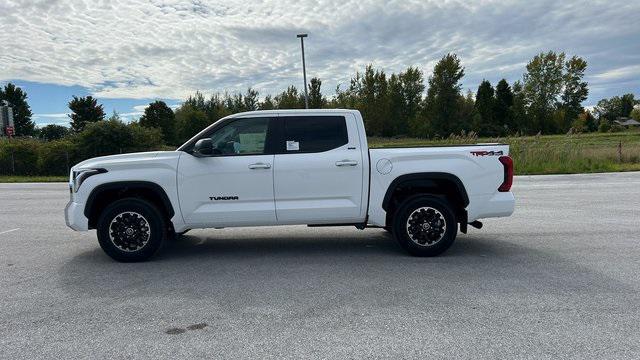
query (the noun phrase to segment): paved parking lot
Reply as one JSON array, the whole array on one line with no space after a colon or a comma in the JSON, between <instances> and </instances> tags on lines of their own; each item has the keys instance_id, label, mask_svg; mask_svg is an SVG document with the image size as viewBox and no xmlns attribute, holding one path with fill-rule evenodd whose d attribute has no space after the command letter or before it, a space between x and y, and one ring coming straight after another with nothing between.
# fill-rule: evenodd
<instances>
[{"instance_id":1,"label":"paved parking lot","mask_svg":"<svg viewBox=\"0 0 640 360\"><path fill-rule=\"evenodd\" d=\"M99 248L94 232L76 233L65 227L63 209L69 195L65 184L0 184L0 358L170 358L267 358L358 358L367 357L406 358L600 358L605 359L640 358L640 173L562 176L517 177L515 188L517 207L513 218L486 220L484 228L460 236L449 252L438 258L414 258L406 255L387 233L377 229L282 227L193 231L181 241L169 243L154 261L136 264L113 263Z\"/></svg>"}]
</instances>

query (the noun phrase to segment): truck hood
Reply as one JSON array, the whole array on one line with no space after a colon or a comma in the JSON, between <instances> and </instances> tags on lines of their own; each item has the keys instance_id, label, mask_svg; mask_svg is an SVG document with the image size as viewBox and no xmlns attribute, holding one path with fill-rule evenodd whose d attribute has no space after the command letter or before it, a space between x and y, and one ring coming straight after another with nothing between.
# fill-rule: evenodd
<instances>
[{"instance_id":1,"label":"truck hood","mask_svg":"<svg viewBox=\"0 0 640 360\"><path fill-rule=\"evenodd\" d=\"M125 168L137 168L162 165L167 165L175 163L172 160L179 158L182 152L178 151L155 151L151 152L144 152L124 154L105 156L88 159L77 164L71 169L74 170L88 168L103 168L108 170L116 168L120 169Z\"/></svg>"}]
</instances>

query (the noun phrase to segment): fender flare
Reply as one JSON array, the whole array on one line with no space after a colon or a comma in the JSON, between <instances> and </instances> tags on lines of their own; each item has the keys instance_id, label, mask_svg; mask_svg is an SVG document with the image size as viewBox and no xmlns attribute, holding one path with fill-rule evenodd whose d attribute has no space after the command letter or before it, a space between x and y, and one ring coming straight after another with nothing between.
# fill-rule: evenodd
<instances>
[{"instance_id":1,"label":"fender flare","mask_svg":"<svg viewBox=\"0 0 640 360\"><path fill-rule=\"evenodd\" d=\"M392 181L387 189L387 190L383 199L382 208L387 211L392 198L393 193L398 187L407 185L428 186L436 186L436 180L442 180L451 181L456 187L463 201L463 205L464 209L469 203L469 198L463 183L458 177L450 173L436 172L423 172L419 173L412 173L399 176Z\"/></svg>"},{"instance_id":2,"label":"fender flare","mask_svg":"<svg viewBox=\"0 0 640 360\"><path fill-rule=\"evenodd\" d=\"M118 181L116 182L109 182L96 186L91 192L87 199L84 210L84 215L88 218L90 217L93 204L98 195L105 191L114 190L119 190L123 191L141 189L150 190L159 197L167 212L171 219L175 214L172 204L164 189L159 185L155 183L146 181Z\"/></svg>"}]
</instances>

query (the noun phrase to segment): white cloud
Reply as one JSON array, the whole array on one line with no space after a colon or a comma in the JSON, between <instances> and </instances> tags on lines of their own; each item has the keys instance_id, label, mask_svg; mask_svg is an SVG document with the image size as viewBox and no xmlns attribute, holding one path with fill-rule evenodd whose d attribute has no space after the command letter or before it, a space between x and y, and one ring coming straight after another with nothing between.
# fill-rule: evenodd
<instances>
[{"instance_id":1,"label":"white cloud","mask_svg":"<svg viewBox=\"0 0 640 360\"><path fill-rule=\"evenodd\" d=\"M632 65L616 68L602 72L603 73L593 75L593 78L600 80L607 81L613 81L623 79L631 78L636 80L640 79L640 65Z\"/></svg>"},{"instance_id":2,"label":"white cloud","mask_svg":"<svg viewBox=\"0 0 640 360\"><path fill-rule=\"evenodd\" d=\"M34 113L33 118L68 118L69 113L53 113L49 114L35 114Z\"/></svg>"},{"instance_id":3,"label":"white cloud","mask_svg":"<svg viewBox=\"0 0 640 360\"><path fill-rule=\"evenodd\" d=\"M294 34L304 31L310 34L306 41L308 76L320 76L326 93L331 93L338 83L346 84L353 72L370 62L389 71L398 71L415 64L428 74L434 63L447 52L458 52L466 68L464 86L474 89L484 77L494 82L504 77L512 81L520 77L528 60L539 51L558 50L584 57L589 62L588 77L596 83L607 78L609 88L639 88L637 65L640 61L640 24L636 19L640 6L637 1L560 1L434 1L314 0L249 2L237 0L132 0L116 2L45 0L35 1L3 0L0 4L0 80L16 79L87 87L96 96L106 98L184 98L195 91L235 91L254 86L263 94L279 91L290 84L301 85L299 43ZM635 75L631 81L625 74Z\"/></svg>"},{"instance_id":4,"label":"white cloud","mask_svg":"<svg viewBox=\"0 0 640 360\"><path fill-rule=\"evenodd\" d=\"M42 113L38 114L33 114L32 119L36 124L37 126L41 127L52 124L67 126L69 125L69 118L67 113Z\"/></svg>"}]
</instances>

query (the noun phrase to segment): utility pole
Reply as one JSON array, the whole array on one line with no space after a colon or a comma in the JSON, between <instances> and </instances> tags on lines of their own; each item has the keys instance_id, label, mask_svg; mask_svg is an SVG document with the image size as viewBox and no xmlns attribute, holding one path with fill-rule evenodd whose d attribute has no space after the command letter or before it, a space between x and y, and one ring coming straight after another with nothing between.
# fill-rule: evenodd
<instances>
[{"instance_id":1,"label":"utility pole","mask_svg":"<svg viewBox=\"0 0 640 360\"><path fill-rule=\"evenodd\" d=\"M306 75L305 55L304 52L304 38L308 36L309 35L305 33L303 34L298 34L297 37L300 38L301 44L302 55L303 75L304 84L305 102L305 108L307 109L309 108L308 103L308 93Z\"/></svg>"}]
</instances>

